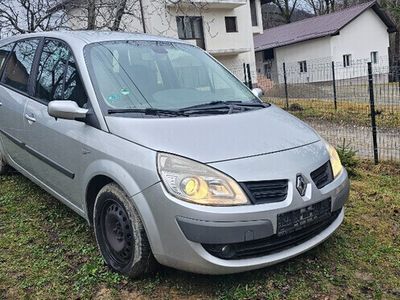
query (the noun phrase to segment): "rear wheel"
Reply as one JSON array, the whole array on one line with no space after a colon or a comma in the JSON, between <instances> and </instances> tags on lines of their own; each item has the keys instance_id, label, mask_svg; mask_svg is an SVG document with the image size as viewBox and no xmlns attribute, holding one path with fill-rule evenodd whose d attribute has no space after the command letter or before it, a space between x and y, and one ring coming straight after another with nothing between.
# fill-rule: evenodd
<instances>
[{"instance_id":1,"label":"rear wheel","mask_svg":"<svg viewBox=\"0 0 400 300\"><path fill-rule=\"evenodd\" d=\"M124 192L114 183L110 183L101 189L96 199L94 210L94 226L97 243L101 253L105 261L109 267L118 272L131 277L137 277L153 270L156 264L155 260L152 254L150 247L143 225L137 212Z\"/></svg>"}]
</instances>

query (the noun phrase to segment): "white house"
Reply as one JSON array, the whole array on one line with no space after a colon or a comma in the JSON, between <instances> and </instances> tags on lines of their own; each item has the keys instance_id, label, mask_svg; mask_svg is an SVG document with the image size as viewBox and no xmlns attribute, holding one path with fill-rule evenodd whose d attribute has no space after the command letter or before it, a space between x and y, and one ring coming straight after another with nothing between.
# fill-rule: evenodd
<instances>
[{"instance_id":1,"label":"white house","mask_svg":"<svg viewBox=\"0 0 400 300\"><path fill-rule=\"evenodd\" d=\"M256 79L253 34L262 33L263 29L261 9L261 3L266 0L158 0L127 0L133 2L129 5L136 12L137 16L124 15L122 22L126 31L135 32L145 32L150 34L168 36L183 39L190 43L195 44L203 48L221 62L240 79L244 79L243 63L250 64L253 79ZM68 12L71 16L69 26L75 29L85 28L85 19L79 9L72 9ZM66 0L66 4L77 0Z\"/></svg>"},{"instance_id":2,"label":"white house","mask_svg":"<svg viewBox=\"0 0 400 300\"><path fill-rule=\"evenodd\" d=\"M265 30L262 34L254 36L257 71L259 77L270 79L274 81L283 82L283 68L284 62L288 82L315 82L328 81L332 79L332 61L336 67L336 79L366 76L366 63L370 61L386 71L389 65L389 33L396 31L396 26L380 8L376 1L372 1L330 14L315 17Z\"/></svg>"}]
</instances>

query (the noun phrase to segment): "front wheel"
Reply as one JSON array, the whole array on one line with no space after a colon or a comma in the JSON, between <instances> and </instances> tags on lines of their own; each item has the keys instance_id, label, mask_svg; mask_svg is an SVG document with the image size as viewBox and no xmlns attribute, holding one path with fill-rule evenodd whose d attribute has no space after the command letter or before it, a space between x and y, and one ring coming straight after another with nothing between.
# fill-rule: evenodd
<instances>
[{"instance_id":1,"label":"front wheel","mask_svg":"<svg viewBox=\"0 0 400 300\"><path fill-rule=\"evenodd\" d=\"M4 175L9 171L9 167L6 162L4 158L3 158L0 153L0 175Z\"/></svg>"},{"instance_id":2,"label":"front wheel","mask_svg":"<svg viewBox=\"0 0 400 300\"><path fill-rule=\"evenodd\" d=\"M155 260L152 254L148 240L142 223L136 210L124 192L114 183L110 183L101 189L96 199L95 203L93 221L96 238L98 246L103 257L108 266L119 273L132 277L138 277L153 270L156 264Z\"/></svg>"}]
</instances>

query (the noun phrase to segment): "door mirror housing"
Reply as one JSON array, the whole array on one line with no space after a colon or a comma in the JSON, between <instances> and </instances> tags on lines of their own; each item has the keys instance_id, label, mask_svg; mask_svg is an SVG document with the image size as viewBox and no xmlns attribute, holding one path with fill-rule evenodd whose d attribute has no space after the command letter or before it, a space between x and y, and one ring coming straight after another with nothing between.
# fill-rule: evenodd
<instances>
[{"instance_id":1,"label":"door mirror housing","mask_svg":"<svg viewBox=\"0 0 400 300\"><path fill-rule=\"evenodd\" d=\"M262 89L258 88L254 88L253 90L252 88L252 92L256 97L260 97L264 94L263 93Z\"/></svg>"},{"instance_id":2,"label":"door mirror housing","mask_svg":"<svg viewBox=\"0 0 400 300\"><path fill-rule=\"evenodd\" d=\"M66 119L70 120L83 119L87 116L88 110L89 109L80 108L77 104L76 102L68 100L55 100L48 103L48 114L53 117L57 118Z\"/></svg>"}]
</instances>

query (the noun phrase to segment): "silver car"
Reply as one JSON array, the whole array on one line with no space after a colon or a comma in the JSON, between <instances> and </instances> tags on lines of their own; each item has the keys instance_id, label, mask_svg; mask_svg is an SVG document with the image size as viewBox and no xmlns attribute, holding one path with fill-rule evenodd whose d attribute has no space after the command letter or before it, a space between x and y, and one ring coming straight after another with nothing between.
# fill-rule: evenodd
<instances>
[{"instance_id":1,"label":"silver car","mask_svg":"<svg viewBox=\"0 0 400 300\"><path fill-rule=\"evenodd\" d=\"M96 32L48 32L14 37L0 40L0 173L4 174L10 165L85 218L94 229L99 249L105 261L114 270L133 277L152 270L157 262L175 268L197 273L220 274L240 272L269 266L303 253L327 239L342 223L344 216L344 204L349 194L349 180L335 149L304 123L275 106L261 102L257 90L251 91L220 64L201 49L178 40L137 34Z\"/></svg>"}]
</instances>

